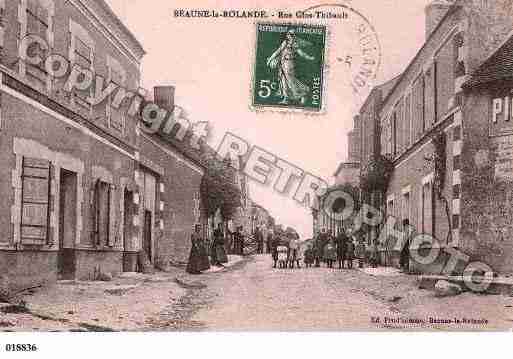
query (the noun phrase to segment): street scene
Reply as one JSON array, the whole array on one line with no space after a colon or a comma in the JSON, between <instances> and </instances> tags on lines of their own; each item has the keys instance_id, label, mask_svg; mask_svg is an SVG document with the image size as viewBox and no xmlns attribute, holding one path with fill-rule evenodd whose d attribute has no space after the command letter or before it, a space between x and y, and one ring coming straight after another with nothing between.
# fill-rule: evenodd
<instances>
[{"instance_id":1,"label":"street scene","mask_svg":"<svg viewBox=\"0 0 513 359\"><path fill-rule=\"evenodd\" d=\"M50 291L43 291L24 297L31 311L27 313L10 313L2 317L3 329L19 330L26 331L222 331L314 331L321 327L325 331L369 330L374 331L394 330L465 331L487 331L508 330L513 319L513 298L465 293L457 297L437 298L432 290L420 289L415 277L405 275L393 270L344 270L321 268L298 268L283 270L273 269L270 256L259 255L244 259L231 257L230 265L221 271L209 271L200 277L183 274L181 270L155 275L119 278L108 284L85 283L61 283ZM447 323L447 319L459 319L461 324ZM9 312L8 307L2 306L0 310Z\"/></svg>"},{"instance_id":2,"label":"street scene","mask_svg":"<svg viewBox=\"0 0 513 359\"><path fill-rule=\"evenodd\" d=\"M398 7L393 1L298 5L283 1L262 9L249 0L240 8L189 8L187 1L154 1L151 7L145 1L103 0L0 0L0 166L3 172L0 190L0 332L251 332L422 331L475 332L510 331L513 326L513 8L512 0L414 0Z\"/></svg>"}]
</instances>

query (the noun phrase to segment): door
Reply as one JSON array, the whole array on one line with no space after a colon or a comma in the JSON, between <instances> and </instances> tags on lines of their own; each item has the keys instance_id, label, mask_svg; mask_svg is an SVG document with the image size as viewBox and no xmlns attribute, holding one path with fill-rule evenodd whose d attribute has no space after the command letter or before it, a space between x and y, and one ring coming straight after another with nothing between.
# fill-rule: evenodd
<instances>
[{"instance_id":1,"label":"door","mask_svg":"<svg viewBox=\"0 0 513 359\"><path fill-rule=\"evenodd\" d=\"M152 262L152 212L148 210L145 210L144 214L144 218L143 241L143 249L145 253L146 257L151 264Z\"/></svg>"},{"instance_id":2,"label":"door","mask_svg":"<svg viewBox=\"0 0 513 359\"><path fill-rule=\"evenodd\" d=\"M132 236L132 232L131 227L133 212L133 192L125 189L124 194L124 204L123 227L123 247L125 252L131 248L130 243Z\"/></svg>"},{"instance_id":3,"label":"door","mask_svg":"<svg viewBox=\"0 0 513 359\"><path fill-rule=\"evenodd\" d=\"M74 279L75 273L75 255L74 250L76 234L76 222L77 190L77 174L73 172L61 169L60 174L60 186L59 209L59 243L58 266L58 274L60 279Z\"/></svg>"}]
</instances>

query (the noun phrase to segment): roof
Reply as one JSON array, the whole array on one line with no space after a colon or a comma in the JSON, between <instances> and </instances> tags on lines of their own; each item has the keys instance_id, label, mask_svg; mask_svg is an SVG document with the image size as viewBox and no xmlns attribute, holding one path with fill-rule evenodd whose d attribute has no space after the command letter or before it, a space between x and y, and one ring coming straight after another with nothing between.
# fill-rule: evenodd
<instances>
[{"instance_id":1,"label":"roof","mask_svg":"<svg viewBox=\"0 0 513 359\"><path fill-rule=\"evenodd\" d=\"M361 107L359 112L361 113L363 108L366 107L371 98L372 98L377 91L382 91L382 98L385 98L393 87L394 87L397 81L398 81L402 74L399 74L393 78L381 84L374 87L371 91Z\"/></svg>"},{"instance_id":2,"label":"roof","mask_svg":"<svg viewBox=\"0 0 513 359\"><path fill-rule=\"evenodd\" d=\"M361 165L360 164L359 162L341 162L337 168L336 172L334 174L335 177L339 174L342 169L347 168L348 165L353 165L353 168L357 168Z\"/></svg>"},{"instance_id":3,"label":"roof","mask_svg":"<svg viewBox=\"0 0 513 359\"><path fill-rule=\"evenodd\" d=\"M382 105L386 104L392 94L401 81L404 76L408 73L411 67L415 64L417 60L432 38L437 31L448 18L456 11L462 8L461 1L455 1L449 8L445 14L432 31L427 38L420 49L419 49L414 57L410 62L404 71L399 75L394 84L390 90L387 94L383 96Z\"/></svg>"},{"instance_id":4,"label":"roof","mask_svg":"<svg viewBox=\"0 0 513 359\"><path fill-rule=\"evenodd\" d=\"M478 86L492 82L513 79L513 36L511 33L506 41L496 50L492 52L490 57L483 62L474 72L469 79L463 86L465 88L469 88Z\"/></svg>"}]
</instances>

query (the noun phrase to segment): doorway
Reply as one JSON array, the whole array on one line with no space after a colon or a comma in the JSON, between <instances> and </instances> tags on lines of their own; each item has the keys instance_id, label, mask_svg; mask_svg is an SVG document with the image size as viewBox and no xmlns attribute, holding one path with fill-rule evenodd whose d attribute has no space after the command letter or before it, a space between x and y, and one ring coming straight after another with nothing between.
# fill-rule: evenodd
<instances>
[{"instance_id":1,"label":"doorway","mask_svg":"<svg viewBox=\"0 0 513 359\"><path fill-rule=\"evenodd\" d=\"M77 173L63 169L61 169L60 174L59 220L59 241L58 264L58 275L59 279L74 279L75 273L75 255L74 251L76 234L76 223L77 193Z\"/></svg>"},{"instance_id":2,"label":"doorway","mask_svg":"<svg viewBox=\"0 0 513 359\"><path fill-rule=\"evenodd\" d=\"M149 262L152 263L152 212L148 210L144 210L144 216L143 239L143 249L145 253L145 255Z\"/></svg>"}]
</instances>

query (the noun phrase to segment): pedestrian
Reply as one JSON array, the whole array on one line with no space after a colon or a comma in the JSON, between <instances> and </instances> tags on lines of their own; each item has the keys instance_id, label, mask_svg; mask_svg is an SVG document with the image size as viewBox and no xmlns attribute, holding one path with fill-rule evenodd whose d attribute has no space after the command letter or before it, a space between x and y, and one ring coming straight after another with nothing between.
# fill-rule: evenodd
<instances>
[{"instance_id":1,"label":"pedestrian","mask_svg":"<svg viewBox=\"0 0 513 359\"><path fill-rule=\"evenodd\" d=\"M369 262L372 268L376 268L378 264L378 254L377 245L375 240L373 240L372 239L371 244L369 247Z\"/></svg>"},{"instance_id":2,"label":"pedestrian","mask_svg":"<svg viewBox=\"0 0 513 359\"><path fill-rule=\"evenodd\" d=\"M403 230L407 235L406 240L400 254L400 266L403 272L405 273L409 273L410 252L409 229L409 219L404 219L402 225L403 223Z\"/></svg>"},{"instance_id":3,"label":"pedestrian","mask_svg":"<svg viewBox=\"0 0 513 359\"><path fill-rule=\"evenodd\" d=\"M305 265L307 268L311 268L314 263L315 259L315 252L311 244L308 244L307 248L304 253L304 259Z\"/></svg>"},{"instance_id":4,"label":"pedestrian","mask_svg":"<svg viewBox=\"0 0 513 359\"><path fill-rule=\"evenodd\" d=\"M201 272L209 269L210 265L203 238L200 233L202 227L196 223L194 232L191 235L191 249L186 271L191 274L200 274Z\"/></svg>"},{"instance_id":5,"label":"pedestrian","mask_svg":"<svg viewBox=\"0 0 513 359\"><path fill-rule=\"evenodd\" d=\"M353 261L355 253L355 246L353 240L353 236L350 236L347 243L346 255L346 259L348 263L348 268L351 269L353 268Z\"/></svg>"},{"instance_id":6,"label":"pedestrian","mask_svg":"<svg viewBox=\"0 0 513 359\"><path fill-rule=\"evenodd\" d=\"M219 223L217 228L214 232L214 238L212 246L213 246L212 251L212 263L217 266L222 266L223 263L227 263L228 259L224 245L225 245L225 239L223 227L223 223Z\"/></svg>"},{"instance_id":7,"label":"pedestrian","mask_svg":"<svg viewBox=\"0 0 513 359\"><path fill-rule=\"evenodd\" d=\"M296 263L298 268L301 268L300 263L303 258L301 248L299 247L301 247L299 239L300 239L299 235L296 234L297 247L296 254L296 259L295 257Z\"/></svg>"},{"instance_id":8,"label":"pedestrian","mask_svg":"<svg viewBox=\"0 0 513 359\"><path fill-rule=\"evenodd\" d=\"M259 254L263 254L263 244L264 238L263 240L263 235L259 227L257 225L254 235L254 237L257 243L257 253Z\"/></svg>"},{"instance_id":9,"label":"pedestrian","mask_svg":"<svg viewBox=\"0 0 513 359\"><path fill-rule=\"evenodd\" d=\"M322 247L321 245L319 236L318 235L316 239L314 239L313 251L314 253L314 264L316 268L320 267L320 263Z\"/></svg>"},{"instance_id":10,"label":"pedestrian","mask_svg":"<svg viewBox=\"0 0 513 359\"><path fill-rule=\"evenodd\" d=\"M344 230L342 230L337 237L336 242L337 259L339 264L339 269L343 269L346 255L347 239L347 235L346 235Z\"/></svg>"},{"instance_id":11,"label":"pedestrian","mask_svg":"<svg viewBox=\"0 0 513 359\"><path fill-rule=\"evenodd\" d=\"M266 250L268 254L272 253L272 249L273 233L270 229L267 235L266 242Z\"/></svg>"},{"instance_id":12,"label":"pedestrian","mask_svg":"<svg viewBox=\"0 0 513 359\"><path fill-rule=\"evenodd\" d=\"M277 248L279 245L279 241L278 236L273 236L271 243L271 254L274 264L273 263L273 268L275 268L277 267L278 257L278 253Z\"/></svg>"},{"instance_id":13,"label":"pedestrian","mask_svg":"<svg viewBox=\"0 0 513 359\"><path fill-rule=\"evenodd\" d=\"M327 241L327 237L326 230L324 227L321 232L317 237L315 241L315 247L316 252L315 267L320 267L320 262L324 255L323 251L324 249L324 245L325 245Z\"/></svg>"},{"instance_id":14,"label":"pedestrian","mask_svg":"<svg viewBox=\"0 0 513 359\"><path fill-rule=\"evenodd\" d=\"M299 242L298 240L295 236L290 240L289 245L289 257L288 255L289 268L294 268L294 264L297 263L298 268L300 267L299 264L298 256L299 248Z\"/></svg>"},{"instance_id":15,"label":"pedestrian","mask_svg":"<svg viewBox=\"0 0 513 359\"><path fill-rule=\"evenodd\" d=\"M242 231L243 227L242 226L238 226L235 233L234 233L235 253L235 254L239 255L243 255L244 239Z\"/></svg>"},{"instance_id":16,"label":"pedestrian","mask_svg":"<svg viewBox=\"0 0 513 359\"><path fill-rule=\"evenodd\" d=\"M326 262L328 268L333 268L333 264L337 258L337 256L336 249L334 245L334 241L330 238L327 243L324 247L324 258Z\"/></svg>"}]
</instances>

